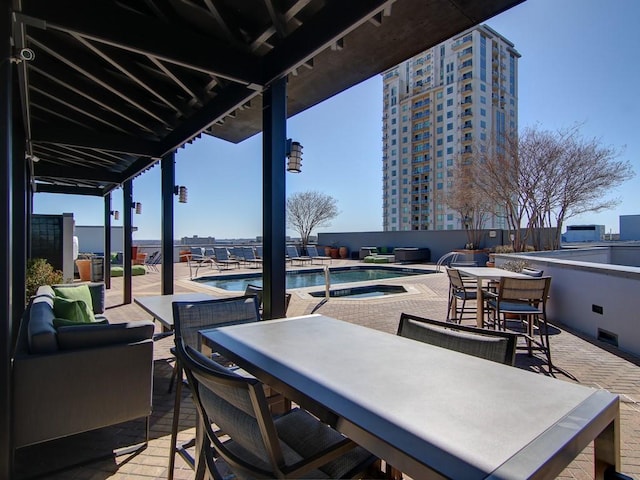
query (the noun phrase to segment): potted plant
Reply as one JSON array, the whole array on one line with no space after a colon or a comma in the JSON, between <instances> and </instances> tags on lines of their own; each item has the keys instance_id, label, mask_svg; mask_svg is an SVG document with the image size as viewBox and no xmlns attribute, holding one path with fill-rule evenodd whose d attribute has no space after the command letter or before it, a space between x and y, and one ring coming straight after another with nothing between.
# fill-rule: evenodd
<instances>
[{"instance_id":1,"label":"potted plant","mask_svg":"<svg viewBox=\"0 0 640 480\"><path fill-rule=\"evenodd\" d=\"M329 257L330 255L332 259L338 259L339 257L339 249L336 242L333 242L329 250Z\"/></svg>"},{"instance_id":2,"label":"potted plant","mask_svg":"<svg viewBox=\"0 0 640 480\"><path fill-rule=\"evenodd\" d=\"M342 247L339 247L339 255L341 259L346 259L348 256L348 248L344 246L340 246Z\"/></svg>"},{"instance_id":3,"label":"potted plant","mask_svg":"<svg viewBox=\"0 0 640 480\"><path fill-rule=\"evenodd\" d=\"M27 264L25 289L26 291L26 300L28 301L29 298L34 295L39 287L45 285L51 285L63 283L63 273L59 270L54 270L51 264L49 264L47 260L42 258L36 258L34 259L30 259Z\"/></svg>"}]
</instances>

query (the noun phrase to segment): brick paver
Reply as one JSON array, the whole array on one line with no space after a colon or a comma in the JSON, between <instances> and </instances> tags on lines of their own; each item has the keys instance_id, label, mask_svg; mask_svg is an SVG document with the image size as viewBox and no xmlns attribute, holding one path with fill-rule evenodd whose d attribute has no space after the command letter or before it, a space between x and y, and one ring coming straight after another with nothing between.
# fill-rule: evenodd
<instances>
[{"instance_id":1,"label":"brick paver","mask_svg":"<svg viewBox=\"0 0 640 480\"><path fill-rule=\"evenodd\" d=\"M557 368L554 376L561 380L606 389L621 396L621 443L622 469L624 473L640 478L640 358L621 352L615 348L586 338L558 325L551 340L553 361ZM288 317L315 312L395 334L401 311L437 319L444 319L446 315L448 281L444 273L388 280L383 283L404 285L410 292L377 299L350 300L333 298L325 302L307 295L305 290L295 291L288 311ZM151 440L148 448L140 452L91 462L53 474L46 474L40 478L61 479L166 479L174 396L166 392L173 365L173 357L169 351L174 339L166 335L155 340L154 359L154 407L151 423ZM93 444L96 451L100 451L101 442L111 446L115 437L121 445L134 444L142 439L143 422L128 422L119 426L92 432L85 439L79 440L81 450ZM134 304L122 306L122 278L113 278L111 290L107 294L108 315L111 321L127 321L149 319L148 315ZM57 450L37 447L18 458L22 473L34 474L34 470L25 467L33 464L31 457L44 465L48 465L75 446L66 439ZM592 447L587 447L559 477L568 479L593 479ZM149 273L144 276L133 277L134 296L155 295L160 293L160 274ZM195 433L195 410L185 391L180 422L180 440L188 440ZM175 264L175 292L201 291L208 289L189 281L186 264ZM516 367L546 374L546 363L536 357L531 358L518 353ZM185 480L193 478L193 473L182 459L177 457L174 479ZM334 260L333 266L358 262ZM215 275L215 271L202 269L200 275ZM223 291L215 291L219 295L232 295ZM420 266L428 270L434 266Z\"/></svg>"}]
</instances>

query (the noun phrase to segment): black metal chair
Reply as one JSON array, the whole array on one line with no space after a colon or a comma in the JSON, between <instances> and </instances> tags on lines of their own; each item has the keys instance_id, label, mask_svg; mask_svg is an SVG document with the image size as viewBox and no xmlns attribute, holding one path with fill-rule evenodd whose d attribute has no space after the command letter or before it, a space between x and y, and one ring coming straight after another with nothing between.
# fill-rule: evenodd
<instances>
[{"instance_id":1,"label":"black metal chair","mask_svg":"<svg viewBox=\"0 0 640 480\"><path fill-rule=\"evenodd\" d=\"M512 366L515 361L517 335L510 332L483 329L438 321L403 313L402 312L398 328L397 335L425 343Z\"/></svg>"},{"instance_id":2,"label":"black metal chair","mask_svg":"<svg viewBox=\"0 0 640 480\"><path fill-rule=\"evenodd\" d=\"M486 303L488 316L492 316L495 324L502 330L517 329L518 333L525 338L527 351L531 357L533 349L542 351L546 356L550 373L552 365L546 313L546 304L550 287L551 277L542 277L520 278L504 277L500 279L497 293L489 296ZM514 326L507 323L512 316L518 325Z\"/></svg>"},{"instance_id":3,"label":"black metal chair","mask_svg":"<svg viewBox=\"0 0 640 480\"><path fill-rule=\"evenodd\" d=\"M477 282L474 280L465 280L457 269L445 267L450 281L448 299L447 320L450 320L453 312L453 319L459 323L463 318L465 311L471 311L475 319L477 292ZM471 301L472 308L467 307L467 301Z\"/></svg>"},{"instance_id":4,"label":"black metal chair","mask_svg":"<svg viewBox=\"0 0 640 480\"><path fill-rule=\"evenodd\" d=\"M205 436L199 451L206 461L206 467L211 478L218 480L223 478L216 464L218 459L222 459L238 478L353 478L363 474L377 459L368 452L303 410L296 408L277 418L271 416L265 396L263 384L255 378L242 376L212 361L186 344L180 339L176 339L178 356L187 376L196 406L202 420ZM230 439L224 441L215 433L213 423Z\"/></svg>"},{"instance_id":5,"label":"black metal chair","mask_svg":"<svg viewBox=\"0 0 640 480\"><path fill-rule=\"evenodd\" d=\"M183 366L178 353L178 345L199 348L199 331L205 329L254 322L260 319L258 309L257 298L251 295L194 302L173 302L173 311L174 327L176 347L173 351L176 357L171 384L176 377L180 380L176 382L171 439L171 449L168 472L168 479L172 480L175 462L175 453L180 454L189 465L194 466L194 460L186 450L194 444L193 440L182 445L176 445L182 393L182 376ZM226 363L225 358L214 354L217 362Z\"/></svg>"},{"instance_id":6,"label":"black metal chair","mask_svg":"<svg viewBox=\"0 0 640 480\"><path fill-rule=\"evenodd\" d=\"M248 284L245 289L244 295L252 295L256 296L258 303L260 318L262 318L263 304L263 290L261 286L250 284ZM287 292L285 295L285 314L287 310L292 296L292 294Z\"/></svg>"}]
</instances>

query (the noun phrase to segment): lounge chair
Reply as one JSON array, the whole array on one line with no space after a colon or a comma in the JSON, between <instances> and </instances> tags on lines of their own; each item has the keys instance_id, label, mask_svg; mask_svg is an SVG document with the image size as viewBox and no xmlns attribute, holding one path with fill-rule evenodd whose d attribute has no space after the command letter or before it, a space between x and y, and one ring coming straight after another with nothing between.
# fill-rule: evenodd
<instances>
[{"instance_id":1,"label":"lounge chair","mask_svg":"<svg viewBox=\"0 0 640 480\"><path fill-rule=\"evenodd\" d=\"M230 265L235 265L238 269L240 265L240 261L231 259L228 250L224 247L214 247L215 257L215 263L218 265L222 265L225 267L229 268Z\"/></svg>"},{"instance_id":2,"label":"lounge chair","mask_svg":"<svg viewBox=\"0 0 640 480\"><path fill-rule=\"evenodd\" d=\"M329 256L320 255L315 245L308 245L307 248L307 252L308 254L311 258L312 265L314 260L320 260L321 263L324 263L325 260L329 260L329 263L331 263L331 257Z\"/></svg>"},{"instance_id":3,"label":"lounge chair","mask_svg":"<svg viewBox=\"0 0 640 480\"><path fill-rule=\"evenodd\" d=\"M302 266L306 263L312 263L311 257L307 256L300 256L297 249L294 245L287 245L287 254L292 262L293 266L297 260Z\"/></svg>"},{"instance_id":4,"label":"lounge chair","mask_svg":"<svg viewBox=\"0 0 640 480\"><path fill-rule=\"evenodd\" d=\"M244 252L244 262L252 266L250 268L257 268L262 266L262 260L257 258L253 247L249 246L243 247Z\"/></svg>"}]
</instances>

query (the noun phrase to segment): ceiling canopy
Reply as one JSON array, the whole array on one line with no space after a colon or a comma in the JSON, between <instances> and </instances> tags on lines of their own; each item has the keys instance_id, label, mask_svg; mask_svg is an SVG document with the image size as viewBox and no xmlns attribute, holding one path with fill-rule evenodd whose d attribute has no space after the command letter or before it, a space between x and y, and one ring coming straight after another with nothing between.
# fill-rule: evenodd
<instances>
[{"instance_id":1,"label":"ceiling canopy","mask_svg":"<svg viewBox=\"0 0 640 480\"><path fill-rule=\"evenodd\" d=\"M288 116L294 115L522 1L425 0L14 0L13 39L18 82L15 90L26 141L27 158L32 159L37 191L103 195L150 167L162 157L205 133L236 143L262 131L262 92L273 80L288 77Z\"/></svg>"}]
</instances>

